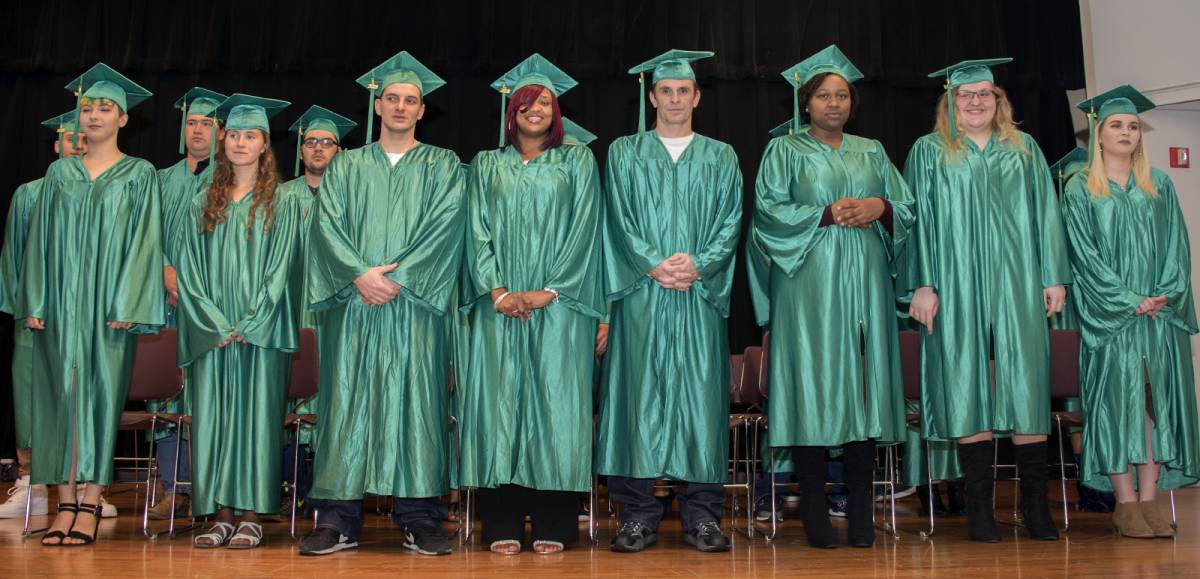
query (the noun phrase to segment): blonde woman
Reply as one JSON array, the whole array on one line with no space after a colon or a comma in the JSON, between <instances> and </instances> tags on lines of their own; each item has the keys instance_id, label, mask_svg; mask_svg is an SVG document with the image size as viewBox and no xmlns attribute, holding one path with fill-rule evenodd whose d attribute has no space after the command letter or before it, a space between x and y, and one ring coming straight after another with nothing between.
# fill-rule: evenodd
<instances>
[{"instance_id":1,"label":"blonde woman","mask_svg":"<svg viewBox=\"0 0 1200 579\"><path fill-rule=\"evenodd\" d=\"M1171 180L1165 173L1149 167L1139 115L1155 105L1127 84L1078 104L1093 120L1090 166L1073 177L1064 189L1064 213L1070 244L1070 260L1077 288L1073 295L1082 331L1081 386L1084 416L1081 480L1095 489L1115 491L1117 503L1112 522L1124 536L1144 538L1173 536L1175 532L1156 499L1156 490L1192 485L1200 478L1200 440L1189 336L1198 333L1190 281L1190 253L1186 227Z\"/></svg>"},{"instance_id":2,"label":"blonde woman","mask_svg":"<svg viewBox=\"0 0 1200 579\"><path fill-rule=\"evenodd\" d=\"M1050 430L1049 342L1046 318L1062 310L1070 277L1065 239L1053 181L1042 152L1030 136L1017 130L1005 92L995 84L990 66L1010 62L1009 58L963 62L931 74L946 79L946 92L939 101L935 131L919 139L911 150L904 172L918 205L916 235L910 240L906 290L913 291L910 314L923 325L921 359L923 435L930 440L958 440L959 461L965 474L969 538L981 542L1000 541L993 510L993 432L1012 435L1021 482L1021 506L1027 531L1034 539L1053 540L1059 536L1046 501L1047 456L1046 437Z\"/></svg>"}]
</instances>

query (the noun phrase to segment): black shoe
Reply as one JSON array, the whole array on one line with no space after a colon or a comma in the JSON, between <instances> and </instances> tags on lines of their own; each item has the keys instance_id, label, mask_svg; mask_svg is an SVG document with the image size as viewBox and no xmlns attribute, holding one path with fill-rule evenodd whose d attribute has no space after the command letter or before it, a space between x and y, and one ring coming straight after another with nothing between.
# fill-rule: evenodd
<instances>
[{"instance_id":1,"label":"black shoe","mask_svg":"<svg viewBox=\"0 0 1200 579\"><path fill-rule=\"evenodd\" d=\"M701 552L724 552L731 550L731 543L729 539L721 530L717 522L713 521L706 521L687 531L683 537L684 543L694 547Z\"/></svg>"},{"instance_id":2,"label":"black shoe","mask_svg":"<svg viewBox=\"0 0 1200 579\"><path fill-rule=\"evenodd\" d=\"M330 528L321 527L313 530L301 539L299 546L299 553L306 556L325 555L348 549L358 548L358 542Z\"/></svg>"},{"instance_id":3,"label":"black shoe","mask_svg":"<svg viewBox=\"0 0 1200 579\"><path fill-rule=\"evenodd\" d=\"M632 520L622 524L617 534L612 540L610 550L614 552L632 553L639 552L657 543L657 536L655 532L640 521Z\"/></svg>"},{"instance_id":4,"label":"black shoe","mask_svg":"<svg viewBox=\"0 0 1200 579\"><path fill-rule=\"evenodd\" d=\"M798 446L793 448L793 459L796 466L795 474L800 488L801 500L801 514L808 543L814 548L836 548L838 544L838 537L830 521L830 511L824 490L826 471L826 451L825 447L807 446Z\"/></svg>"},{"instance_id":5,"label":"black shoe","mask_svg":"<svg viewBox=\"0 0 1200 579\"><path fill-rule=\"evenodd\" d=\"M876 443L872 438L868 440L848 443L843 446L844 477L846 482L848 533L848 544L853 547L866 548L873 546L875 538L875 530L872 516L874 505L872 489L876 458Z\"/></svg>"},{"instance_id":6,"label":"black shoe","mask_svg":"<svg viewBox=\"0 0 1200 579\"><path fill-rule=\"evenodd\" d=\"M962 478L946 481L948 502L947 509L947 514L953 516L962 515L966 513L966 500L964 494L964 482Z\"/></svg>"},{"instance_id":7,"label":"black shoe","mask_svg":"<svg viewBox=\"0 0 1200 579\"><path fill-rule=\"evenodd\" d=\"M1039 540L1058 540L1059 532L1051 516L1047 496L1047 445L1045 441L1031 444L1014 445L1014 454L1020 478L1020 505L1026 530L1032 538Z\"/></svg>"},{"instance_id":8,"label":"black shoe","mask_svg":"<svg viewBox=\"0 0 1200 579\"><path fill-rule=\"evenodd\" d=\"M19 477L20 466L17 462L13 461L1 464L0 465L0 482L15 482Z\"/></svg>"},{"instance_id":9,"label":"black shoe","mask_svg":"<svg viewBox=\"0 0 1200 579\"><path fill-rule=\"evenodd\" d=\"M938 482L930 485L920 485L917 492L921 505L920 514L923 516L930 512L930 506L932 502L933 513L937 516L947 516L949 513L942 501L940 493L938 489Z\"/></svg>"},{"instance_id":10,"label":"black shoe","mask_svg":"<svg viewBox=\"0 0 1200 579\"><path fill-rule=\"evenodd\" d=\"M405 537L403 544L404 548L415 551L420 554L434 556L450 554L452 549L449 541L439 526L429 522L418 522L403 525L401 529Z\"/></svg>"},{"instance_id":11,"label":"black shoe","mask_svg":"<svg viewBox=\"0 0 1200 579\"><path fill-rule=\"evenodd\" d=\"M994 472L993 468L995 447L993 439L979 442L958 445L957 452L964 474L967 502L968 536L973 541L992 543L1000 543L1000 536L994 513Z\"/></svg>"}]
</instances>

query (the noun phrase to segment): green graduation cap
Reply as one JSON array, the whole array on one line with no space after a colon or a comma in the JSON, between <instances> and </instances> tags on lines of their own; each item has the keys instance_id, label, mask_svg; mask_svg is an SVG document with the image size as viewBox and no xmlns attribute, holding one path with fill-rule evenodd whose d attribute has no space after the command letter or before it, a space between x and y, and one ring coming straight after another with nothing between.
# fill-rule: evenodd
<instances>
[{"instance_id":1,"label":"green graduation cap","mask_svg":"<svg viewBox=\"0 0 1200 579\"><path fill-rule=\"evenodd\" d=\"M629 69L627 73L638 74L639 88L641 93L639 105L639 132L645 132L645 113L646 89L644 85L645 73L652 72L652 86L663 80L697 80L690 63L714 56L712 51L696 51L673 49Z\"/></svg>"},{"instance_id":2,"label":"green graduation cap","mask_svg":"<svg viewBox=\"0 0 1200 579\"><path fill-rule=\"evenodd\" d=\"M793 134L793 120L787 120L770 130L768 135L774 138Z\"/></svg>"},{"instance_id":3,"label":"green graduation cap","mask_svg":"<svg viewBox=\"0 0 1200 579\"><path fill-rule=\"evenodd\" d=\"M507 72L490 85L493 89L498 91L501 96L500 121L500 145L504 144L504 120L508 95L528 85L538 85L549 89L556 97L560 97L566 92L577 85L576 81L560 69L539 54L535 53Z\"/></svg>"},{"instance_id":4,"label":"green graduation cap","mask_svg":"<svg viewBox=\"0 0 1200 579\"><path fill-rule=\"evenodd\" d=\"M328 109L314 104L298 118L288 130L297 133L296 157L294 175L298 176L301 156L300 149L305 134L311 130L325 130L331 132L340 143L343 136L357 126L357 123Z\"/></svg>"},{"instance_id":5,"label":"green graduation cap","mask_svg":"<svg viewBox=\"0 0 1200 579\"><path fill-rule=\"evenodd\" d=\"M227 95L199 87L193 87L175 102L173 107L181 110L181 120L179 152L182 156L185 152L186 119L188 115L198 115L207 116L215 110L220 103L226 99ZM213 137L215 140L216 127L213 127Z\"/></svg>"},{"instance_id":6,"label":"green graduation cap","mask_svg":"<svg viewBox=\"0 0 1200 579\"><path fill-rule=\"evenodd\" d=\"M1014 59L1008 57L987 59L967 60L939 70L929 74L929 78L946 77L945 85L950 135L952 139L957 139L957 130L955 116L955 104L953 100L953 89L962 85L980 82L994 82L994 76L990 67L1010 62Z\"/></svg>"},{"instance_id":7,"label":"green graduation cap","mask_svg":"<svg viewBox=\"0 0 1200 579\"><path fill-rule=\"evenodd\" d=\"M562 117L564 136L564 142L581 146L586 146L597 139L597 136L585 129L581 126L565 117Z\"/></svg>"},{"instance_id":8,"label":"green graduation cap","mask_svg":"<svg viewBox=\"0 0 1200 579\"><path fill-rule=\"evenodd\" d=\"M83 97L95 99L107 99L113 101L125 113L150 97L152 93L103 63L98 63L63 87L75 95L77 100L77 114L81 106L81 101ZM76 133L76 143L78 146L78 133Z\"/></svg>"},{"instance_id":9,"label":"green graduation cap","mask_svg":"<svg viewBox=\"0 0 1200 579\"><path fill-rule=\"evenodd\" d=\"M1098 126L1106 119L1113 114L1126 114L1139 115L1156 107L1154 103L1131 85L1126 84L1119 86L1094 97L1077 103L1076 107L1088 115L1089 123L1089 153L1094 149Z\"/></svg>"},{"instance_id":10,"label":"green graduation cap","mask_svg":"<svg viewBox=\"0 0 1200 579\"><path fill-rule=\"evenodd\" d=\"M430 70L414 57L406 51L401 51L358 78L356 82L369 91L366 145L373 142L374 99L387 87L395 83L411 84L417 87L423 97L446 84L444 80Z\"/></svg>"},{"instance_id":11,"label":"green graduation cap","mask_svg":"<svg viewBox=\"0 0 1200 579\"><path fill-rule=\"evenodd\" d=\"M1085 168L1088 160L1088 154L1086 150L1080 147L1077 147L1049 167L1053 176L1057 181L1060 194L1063 192L1065 181L1079 171Z\"/></svg>"},{"instance_id":12,"label":"green graduation cap","mask_svg":"<svg viewBox=\"0 0 1200 579\"><path fill-rule=\"evenodd\" d=\"M844 78L848 83L852 83L864 77L863 73L844 55L836 45L831 45L785 70L781 74L793 87L793 132L799 130L800 124L798 93L799 88L816 76L825 73L834 73Z\"/></svg>"},{"instance_id":13,"label":"green graduation cap","mask_svg":"<svg viewBox=\"0 0 1200 579\"><path fill-rule=\"evenodd\" d=\"M287 101L260 97L239 93L235 93L220 103L212 113L217 120L221 121L226 130L241 130L258 129L270 134L269 119L291 104ZM212 147L215 152L215 139Z\"/></svg>"},{"instance_id":14,"label":"green graduation cap","mask_svg":"<svg viewBox=\"0 0 1200 579\"><path fill-rule=\"evenodd\" d=\"M40 123L43 127L56 131L59 144L59 158L61 159L64 155L65 144L64 139L67 132L78 133L78 114L76 110L71 110L46 120Z\"/></svg>"}]
</instances>

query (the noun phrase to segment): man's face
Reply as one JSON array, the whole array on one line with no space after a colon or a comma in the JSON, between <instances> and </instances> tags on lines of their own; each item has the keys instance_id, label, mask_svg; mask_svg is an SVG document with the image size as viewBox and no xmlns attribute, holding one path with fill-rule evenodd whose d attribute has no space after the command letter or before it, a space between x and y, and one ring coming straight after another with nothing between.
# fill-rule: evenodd
<instances>
[{"instance_id":1,"label":"man's face","mask_svg":"<svg viewBox=\"0 0 1200 579\"><path fill-rule=\"evenodd\" d=\"M380 97L374 101L375 113L381 117L381 123L385 129L391 132L408 132L413 130L416 124L423 116L425 109L420 91L415 85L404 83L395 83L384 88L383 92Z\"/></svg>"},{"instance_id":2,"label":"man's face","mask_svg":"<svg viewBox=\"0 0 1200 579\"><path fill-rule=\"evenodd\" d=\"M655 84L649 99L657 111L657 118L659 123L676 125L691 122L693 111L698 105L700 101L700 94L693 80L662 80Z\"/></svg>"},{"instance_id":3,"label":"man's face","mask_svg":"<svg viewBox=\"0 0 1200 579\"><path fill-rule=\"evenodd\" d=\"M184 128L185 146L188 156L195 159L203 158L209 156L215 122L213 118L203 115L187 115ZM223 132L217 129L217 139L223 138Z\"/></svg>"},{"instance_id":4,"label":"man's face","mask_svg":"<svg viewBox=\"0 0 1200 579\"><path fill-rule=\"evenodd\" d=\"M55 141L54 148L56 154L61 153L63 157L72 157L84 154L87 150L87 137L82 133L77 133L69 131L62 133L61 138Z\"/></svg>"},{"instance_id":5,"label":"man's face","mask_svg":"<svg viewBox=\"0 0 1200 579\"><path fill-rule=\"evenodd\" d=\"M306 172L315 175L322 175L333 157L340 149L336 136L328 130L314 129L306 132L301 147L301 156Z\"/></svg>"}]
</instances>

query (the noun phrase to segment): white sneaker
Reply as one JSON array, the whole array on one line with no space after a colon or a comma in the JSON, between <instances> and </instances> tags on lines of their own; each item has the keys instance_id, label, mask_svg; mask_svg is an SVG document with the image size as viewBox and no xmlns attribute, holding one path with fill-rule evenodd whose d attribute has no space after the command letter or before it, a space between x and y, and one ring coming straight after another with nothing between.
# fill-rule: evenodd
<instances>
[{"instance_id":1,"label":"white sneaker","mask_svg":"<svg viewBox=\"0 0 1200 579\"><path fill-rule=\"evenodd\" d=\"M118 517L118 512L115 506L109 503L102 494L99 501L101 509L101 518L104 519ZM82 498L84 491L86 485L77 485L77 497Z\"/></svg>"},{"instance_id":2,"label":"white sneaker","mask_svg":"<svg viewBox=\"0 0 1200 579\"><path fill-rule=\"evenodd\" d=\"M0 519L23 518L25 514L26 500L30 488L28 476L21 476L7 492L8 498L0 507ZM30 516L37 516L48 514L47 493L46 485L34 485L30 508Z\"/></svg>"}]
</instances>

